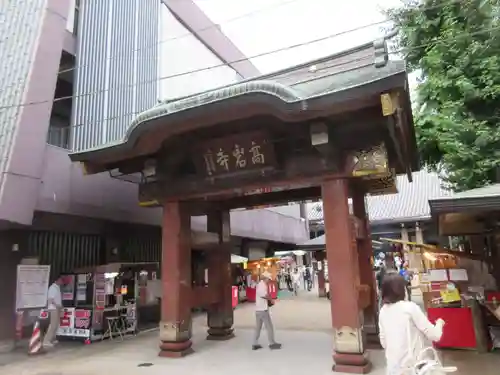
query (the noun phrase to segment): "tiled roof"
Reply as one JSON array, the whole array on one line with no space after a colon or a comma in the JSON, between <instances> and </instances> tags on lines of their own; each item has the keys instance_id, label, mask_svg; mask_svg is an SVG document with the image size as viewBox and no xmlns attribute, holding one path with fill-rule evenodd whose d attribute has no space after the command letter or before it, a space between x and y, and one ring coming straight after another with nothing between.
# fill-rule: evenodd
<instances>
[{"instance_id":1,"label":"tiled roof","mask_svg":"<svg viewBox=\"0 0 500 375\"><path fill-rule=\"evenodd\" d=\"M308 111L313 102L326 97L335 97L339 100L350 95L351 90L385 80L390 77L403 77L406 73L405 61L389 60L386 39L382 39L325 57L275 72L185 97L163 101L154 107L143 112L134 119L122 139L86 150L70 154L73 161L83 161L90 154L97 152L94 157L100 153L115 151L127 145L132 148L139 134L152 125L157 118L163 118L162 126L169 126L171 122L177 124L180 118L193 110L205 111L207 105L214 106L223 104L232 105L239 101L263 100L274 105L275 109L287 113Z\"/></svg>"},{"instance_id":2,"label":"tiled roof","mask_svg":"<svg viewBox=\"0 0 500 375\"><path fill-rule=\"evenodd\" d=\"M179 99L167 100L140 114L133 120L122 142L126 142L128 138L137 127L153 119L174 114L180 114L194 108L227 100L231 98L242 98L249 95L264 94L279 99L289 110L295 106L299 107L304 111L308 109L308 101L326 95L331 95L355 88L405 72L405 63L401 61L388 61L384 66L370 65L360 65L355 71L347 69L328 74L316 74L316 76L294 82L281 83L279 80L257 79L234 84L217 89Z\"/></svg>"},{"instance_id":3,"label":"tiled roof","mask_svg":"<svg viewBox=\"0 0 500 375\"><path fill-rule=\"evenodd\" d=\"M500 184L493 184L482 187L473 189L457 193L448 196L442 197L435 197L433 198L445 199L478 198L487 197L491 197L500 196Z\"/></svg>"},{"instance_id":4,"label":"tiled roof","mask_svg":"<svg viewBox=\"0 0 500 375\"><path fill-rule=\"evenodd\" d=\"M371 223L397 222L401 222L426 219L430 218L430 209L428 201L432 198L441 198L453 195L452 193L442 187L442 182L436 173L431 173L423 170L413 173L413 181L411 184L405 175L401 175L397 177L397 182L398 193L389 195L369 196L366 199L368 213ZM310 221L317 221L323 219L322 203L318 202L309 205L308 217Z\"/></svg>"},{"instance_id":5,"label":"tiled roof","mask_svg":"<svg viewBox=\"0 0 500 375\"><path fill-rule=\"evenodd\" d=\"M434 215L438 215L450 212L470 212L471 210L482 211L490 211L497 210L500 205L500 184L493 184L465 191L453 194L453 195L442 197L435 197L429 200L431 211Z\"/></svg>"}]
</instances>

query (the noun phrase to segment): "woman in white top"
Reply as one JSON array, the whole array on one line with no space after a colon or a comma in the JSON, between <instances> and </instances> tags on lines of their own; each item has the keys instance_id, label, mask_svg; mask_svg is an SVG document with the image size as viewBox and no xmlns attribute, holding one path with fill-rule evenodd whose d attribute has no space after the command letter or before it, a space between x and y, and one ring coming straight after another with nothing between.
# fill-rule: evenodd
<instances>
[{"instance_id":1,"label":"woman in white top","mask_svg":"<svg viewBox=\"0 0 500 375\"><path fill-rule=\"evenodd\" d=\"M381 293L383 302L379 315L379 331L381 344L385 351L387 366L387 375L403 375L408 372L409 368L416 364L418 357L423 350L429 346L429 341L433 342L441 340L444 322L441 318L433 325L416 303L405 300L406 288L406 280L396 272L390 272L385 275L382 281Z\"/></svg>"}]
</instances>

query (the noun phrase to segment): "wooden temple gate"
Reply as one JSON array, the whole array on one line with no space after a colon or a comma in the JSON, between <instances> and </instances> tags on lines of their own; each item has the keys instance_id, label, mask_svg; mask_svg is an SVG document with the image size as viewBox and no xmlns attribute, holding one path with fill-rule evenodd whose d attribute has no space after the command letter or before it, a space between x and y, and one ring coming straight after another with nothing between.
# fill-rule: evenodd
<instances>
[{"instance_id":1,"label":"wooden temple gate","mask_svg":"<svg viewBox=\"0 0 500 375\"><path fill-rule=\"evenodd\" d=\"M354 48L348 51L272 74L192 96L160 104L138 116L122 142L70 155L72 160L82 162L87 174L105 172L140 176L139 195L140 204L163 207L162 270L163 288L160 355L170 357L183 356L191 351L191 305L203 299L208 306L208 339L224 340L233 337L233 313L231 305L230 249L230 210L243 207L252 207L321 198L323 202L335 348L333 355L335 372L367 373L371 364L365 353L367 320L375 321L375 290L370 258L372 250L364 198L366 194L396 193L395 174L407 174L411 180L411 171L419 169L404 61L389 61L385 39ZM190 216L208 215L208 232L217 233L219 240L217 248L209 252L209 286L202 291L193 289L191 285ZM350 213L349 197L352 201L354 220Z\"/></svg>"}]
</instances>

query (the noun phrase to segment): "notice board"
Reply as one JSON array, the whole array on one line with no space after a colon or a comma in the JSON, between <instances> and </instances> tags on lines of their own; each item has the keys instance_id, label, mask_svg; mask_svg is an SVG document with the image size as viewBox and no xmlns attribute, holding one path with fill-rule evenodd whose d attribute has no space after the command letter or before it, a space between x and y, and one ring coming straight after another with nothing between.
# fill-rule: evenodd
<instances>
[{"instance_id":1,"label":"notice board","mask_svg":"<svg viewBox=\"0 0 500 375\"><path fill-rule=\"evenodd\" d=\"M41 308L45 307L47 302L47 296L49 284L50 272L50 265L18 265L17 270L16 297L16 310Z\"/></svg>"}]
</instances>

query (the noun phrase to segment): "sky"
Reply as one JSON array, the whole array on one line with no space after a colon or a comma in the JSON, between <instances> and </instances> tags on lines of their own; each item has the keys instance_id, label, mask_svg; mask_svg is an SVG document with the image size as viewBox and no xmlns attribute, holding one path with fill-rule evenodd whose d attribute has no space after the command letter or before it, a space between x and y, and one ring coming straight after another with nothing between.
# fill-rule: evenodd
<instances>
[{"instance_id":1,"label":"sky","mask_svg":"<svg viewBox=\"0 0 500 375\"><path fill-rule=\"evenodd\" d=\"M306 43L313 40L386 20L381 10L400 5L400 0L262 0L194 0L197 4L215 23L219 24L226 35L249 57L300 43ZM262 73L267 73L341 51L357 45L372 41L384 35L383 28L391 27L389 22L383 25L374 25L320 42L257 58L250 59Z\"/></svg>"}]
</instances>

